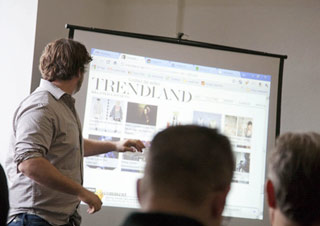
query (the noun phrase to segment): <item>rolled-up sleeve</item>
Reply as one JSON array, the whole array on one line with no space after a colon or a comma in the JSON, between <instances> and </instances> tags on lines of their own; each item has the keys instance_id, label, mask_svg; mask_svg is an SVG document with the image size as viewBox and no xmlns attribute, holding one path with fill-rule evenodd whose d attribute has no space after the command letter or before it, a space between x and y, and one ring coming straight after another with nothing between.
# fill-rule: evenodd
<instances>
[{"instance_id":1,"label":"rolled-up sleeve","mask_svg":"<svg viewBox=\"0 0 320 226\"><path fill-rule=\"evenodd\" d=\"M53 134L55 130L52 116L46 107L42 105L38 105L34 106L31 106L24 110L17 116L16 120L15 129L16 133L15 134L16 138L14 158L14 162L18 165L23 161L32 158L38 157L42 157L46 155L50 147L52 140Z\"/></svg>"}]
</instances>

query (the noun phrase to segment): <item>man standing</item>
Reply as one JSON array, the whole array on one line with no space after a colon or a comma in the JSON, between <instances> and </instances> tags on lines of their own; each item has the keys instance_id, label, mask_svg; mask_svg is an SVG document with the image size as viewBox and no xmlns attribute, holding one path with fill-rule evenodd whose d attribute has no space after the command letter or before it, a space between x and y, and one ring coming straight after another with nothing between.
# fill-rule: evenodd
<instances>
[{"instance_id":1,"label":"man standing","mask_svg":"<svg viewBox=\"0 0 320 226\"><path fill-rule=\"evenodd\" d=\"M40 68L42 79L39 86L32 94L22 101L15 113L13 121L13 132L8 157L6 161L8 178L11 183L9 188L10 194L10 202L9 225L79 225L81 219L77 211L80 201L82 201L88 205L88 213L93 213L99 210L102 204L98 196L83 187L83 156L90 156L116 150L121 152L128 151L140 151L144 146L140 140L129 140L117 142L99 141L90 140L82 138L80 122L74 106L75 99L71 96L80 90L84 75L86 65L92 60L86 49L81 43L67 39L60 39L47 45L40 59Z\"/></svg>"},{"instance_id":2,"label":"man standing","mask_svg":"<svg viewBox=\"0 0 320 226\"><path fill-rule=\"evenodd\" d=\"M230 143L227 137L218 133L216 130L204 127L189 125L183 126L176 126L167 128L156 135L152 141L150 149L148 153L146 166L143 178L139 180L137 184L138 198L143 212L130 214L122 226L172 226L216 226L220 225L226 198L229 191L234 169L234 161Z\"/></svg>"},{"instance_id":3,"label":"man standing","mask_svg":"<svg viewBox=\"0 0 320 226\"><path fill-rule=\"evenodd\" d=\"M320 194L319 190L320 186L320 134L311 133L286 133L280 136L277 140L275 148L272 150L269 161L269 166L268 179L266 184L266 188L268 200L270 218L272 226L313 226L320 225Z\"/></svg>"}]
</instances>

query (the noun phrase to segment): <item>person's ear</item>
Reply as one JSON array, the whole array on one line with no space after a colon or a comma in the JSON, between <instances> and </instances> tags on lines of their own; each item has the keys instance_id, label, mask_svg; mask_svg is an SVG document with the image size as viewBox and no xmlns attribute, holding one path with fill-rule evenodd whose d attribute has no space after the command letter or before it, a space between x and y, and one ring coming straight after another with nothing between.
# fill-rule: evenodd
<instances>
[{"instance_id":1,"label":"person's ear","mask_svg":"<svg viewBox=\"0 0 320 226\"><path fill-rule=\"evenodd\" d=\"M211 214L213 218L219 218L221 217L225 206L226 200L227 195L230 190L230 185L229 187L222 191L216 192L215 193L212 200L211 205Z\"/></svg>"},{"instance_id":2,"label":"person's ear","mask_svg":"<svg viewBox=\"0 0 320 226\"><path fill-rule=\"evenodd\" d=\"M266 183L266 187L267 197L268 204L270 208L274 208L275 210L276 206L276 202L274 186L271 180L269 178Z\"/></svg>"},{"instance_id":3,"label":"person's ear","mask_svg":"<svg viewBox=\"0 0 320 226\"><path fill-rule=\"evenodd\" d=\"M77 77L81 77L83 72L83 71L80 67L77 74Z\"/></svg>"},{"instance_id":4,"label":"person's ear","mask_svg":"<svg viewBox=\"0 0 320 226\"><path fill-rule=\"evenodd\" d=\"M136 191L138 200L141 206L141 179L140 177L137 181L136 186Z\"/></svg>"}]
</instances>

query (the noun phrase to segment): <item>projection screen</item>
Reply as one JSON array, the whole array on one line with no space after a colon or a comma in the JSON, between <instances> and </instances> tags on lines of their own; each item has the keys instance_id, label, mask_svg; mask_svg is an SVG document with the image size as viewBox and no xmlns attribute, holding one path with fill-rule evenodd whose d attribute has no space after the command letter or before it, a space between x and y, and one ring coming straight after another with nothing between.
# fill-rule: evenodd
<instances>
[{"instance_id":1,"label":"projection screen","mask_svg":"<svg viewBox=\"0 0 320 226\"><path fill-rule=\"evenodd\" d=\"M229 137L232 143L236 164L231 190L224 210L225 224L232 225L268 225L264 186L266 175L267 152L273 145L279 131L282 73L285 56L179 39L105 30L67 25L70 30L69 37L84 44L93 57L93 61L89 65L81 91L75 95L77 110L82 121L84 137L99 140L118 140L132 138L141 139L147 147L143 153L120 153L112 152L107 154L85 158L84 165L84 186L99 195L104 203L101 212L89 216L86 212L86 206L81 205L83 225L119 225L130 212L139 210L136 194L136 180L143 175L146 154L152 138L157 132L169 126L185 124L195 124L216 128Z\"/></svg>"}]
</instances>

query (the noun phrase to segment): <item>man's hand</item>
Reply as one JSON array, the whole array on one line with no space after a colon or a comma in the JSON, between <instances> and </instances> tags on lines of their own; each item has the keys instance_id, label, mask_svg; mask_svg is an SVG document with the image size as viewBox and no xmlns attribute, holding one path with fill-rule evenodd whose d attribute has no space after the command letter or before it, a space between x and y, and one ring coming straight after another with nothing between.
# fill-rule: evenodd
<instances>
[{"instance_id":1,"label":"man's hand","mask_svg":"<svg viewBox=\"0 0 320 226\"><path fill-rule=\"evenodd\" d=\"M126 140L118 141L116 144L116 151L121 152L125 152L127 151L132 152L139 151L137 152L142 152L142 149L146 147L145 146L140 140L131 139Z\"/></svg>"},{"instance_id":2,"label":"man's hand","mask_svg":"<svg viewBox=\"0 0 320 226\"><path fill-rule=\"evenodd\" d=\"M127 152L125 151L133 152L137 151L142 153L142 149L146 147L145 146L140 140L132 139L117 141L100 141L88 139L84 139L84 156L91 156L111 152L109 151Z\"/></svg>"},{"instance_id":3,"label":"man's hand","mask_svg":"<svg viewBox=\"0 0 320 226\"><path fill-rule=\"evenodd\" d=\"M83 189L79 195L78 194L78 199L86 203L89 207L87 211L90 214L92 214L100 210L102 205L102 203L99 197L93 193L86 189Z\"/></svg>"}]
</instances>

